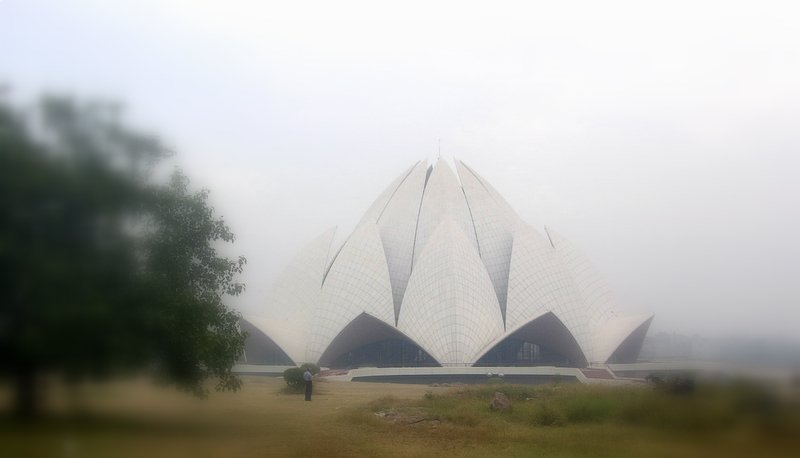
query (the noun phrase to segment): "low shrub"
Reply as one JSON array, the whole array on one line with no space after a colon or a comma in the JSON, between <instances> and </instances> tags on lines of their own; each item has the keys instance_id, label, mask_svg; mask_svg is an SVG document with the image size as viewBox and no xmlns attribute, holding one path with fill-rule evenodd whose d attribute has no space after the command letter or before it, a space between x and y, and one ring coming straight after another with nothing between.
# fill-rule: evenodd
<instances>
[{"instance_id":1,"label":"low shrub","mask_svg":"<svg viewBox=\"0 0 800 458\"><path fill-rule=\"evenodd\" d=\"M304 386L303 374L305 370L298 367L295 367L284 370L283 376L288 388L297 391L301 390Z\"/></svg>"},{"instance_id":2,"label":"low shrub","mask_svg":"<svg viewBox=\"0 0 800 458\"><path fill-rule=\"evenodd\" d=\"M316 364L306 363L299 367L290 368L284 371L283 376L288 388L293 391L302 391L305 385L303 377L304 372L308 370L315 375L319 373L320 369Z\"/></svg>"}]
</instances>

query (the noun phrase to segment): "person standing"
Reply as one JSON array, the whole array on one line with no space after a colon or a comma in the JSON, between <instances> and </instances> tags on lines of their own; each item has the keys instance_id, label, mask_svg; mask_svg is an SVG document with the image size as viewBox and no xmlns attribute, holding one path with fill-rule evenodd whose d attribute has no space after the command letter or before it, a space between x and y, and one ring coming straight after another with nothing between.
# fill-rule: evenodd
<instances>
[{"instance_id":1,"label":"person standing","mask_svg":"<svg viewBox=\"0 0 800 458\"><path fill-rule=\"evenodd\" d=\"M312 392L312 380L313 376L308 367L303 374L303 378L305 382L305 401L310 401Z\"/></svg>"}]
</instances>

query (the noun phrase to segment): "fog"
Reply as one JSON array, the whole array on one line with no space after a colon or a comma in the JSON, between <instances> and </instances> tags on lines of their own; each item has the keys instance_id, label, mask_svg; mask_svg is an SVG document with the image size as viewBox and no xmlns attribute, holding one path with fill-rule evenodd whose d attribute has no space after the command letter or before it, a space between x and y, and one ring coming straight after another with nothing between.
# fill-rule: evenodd
<instances>
[{"instance_id":1,"label":"fog","mask_svg":"<svg viewBox=\"0 0 800 458\"><path fill-rule=\"evenodd\" d=\"M790 2L670 2L653 7L637 2L519 2L402 2L382 7L373 2L51 1L0 0L0 78L8 87L5 95L26 102L45 90L122 100L132 123L161 134L178 153L175 160L198 185L209 188L216 208L238 236L234 254L244 254L250 263L243 277L249 289L234 302L243 312L257 309L280 271L303 245L333 225L344 238L380 191L418 159L461 159L497 188L524 221L554 228L577 244L607 278L625 311L656 313L651 331L795 340L800 318L800 215L798 211L800 156L800 30L796 28L797 8Z\"/></svg>"}]
</instances>

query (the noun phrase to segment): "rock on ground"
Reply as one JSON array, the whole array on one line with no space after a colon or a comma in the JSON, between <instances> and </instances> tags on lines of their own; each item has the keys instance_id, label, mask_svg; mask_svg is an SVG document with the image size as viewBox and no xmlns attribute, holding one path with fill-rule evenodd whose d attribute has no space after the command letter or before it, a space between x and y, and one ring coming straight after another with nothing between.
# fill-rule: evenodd
<instances>
[{"instance_id":1,"label":"rock on ground","mask_svg":"<svg viewBox=\"0 0 800 458\"><path fill-rule=\"evenodd\" d=\"M495 392L492 400L490 405L490 409L495 411L498 410L505 410L511 408L511 402L509 398L505 394L501 392Z\"/></svg>"}]
</instances>

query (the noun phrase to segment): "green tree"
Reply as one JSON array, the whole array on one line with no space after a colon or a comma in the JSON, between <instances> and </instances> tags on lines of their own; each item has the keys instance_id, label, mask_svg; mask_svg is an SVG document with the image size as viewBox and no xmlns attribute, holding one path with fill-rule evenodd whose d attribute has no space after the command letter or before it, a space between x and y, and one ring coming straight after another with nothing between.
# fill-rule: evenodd
<instances>
[{"instance_id":1,"label":"green tree","mask_svg":"<svg viewBox=\"0 0 800 458\"><path fill-rule=\"evenodd\" d=\"M240 294L244 286L235 280L245 264L245 258L228 259L217 252L219 245L234 242L234 235L208 204L208 191L191 192L188 178L178 170L163 184L151 177L159 162L170 154L156 137L129 129L119 122L120 108L104 103L79 104L65 97L45 97L37 108L24 112L0 101L0 339L0 375L13 380L17 413L26 417L37 412L38 381L42 374L57 374L71 380L147 371L159 379L204 397L208 378L217 380L217 390L236 390L241 382L230 369L242 352L245 336L238 326L239 315L224 304L225 297Z\"/></svg>"}]
</instances>

